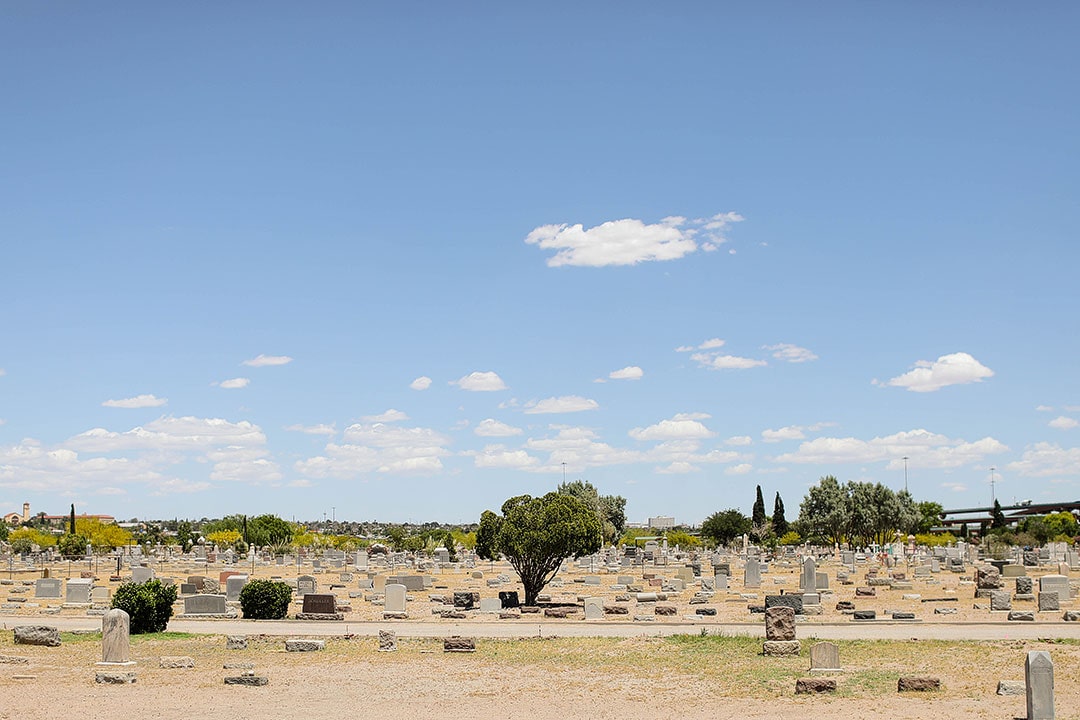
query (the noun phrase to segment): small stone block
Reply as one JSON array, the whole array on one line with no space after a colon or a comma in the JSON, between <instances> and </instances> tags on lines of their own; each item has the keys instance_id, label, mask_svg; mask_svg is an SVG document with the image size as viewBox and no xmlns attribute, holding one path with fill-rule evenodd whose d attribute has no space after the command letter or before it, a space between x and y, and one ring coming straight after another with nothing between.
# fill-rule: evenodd
<instances>
[{"instance_id":1,"label":"small stone block","mask_svg":"<svg viewBox=\"0 0 1080 720\"><path fill-rule=\"evenodd\" d=\"M101 684L133 684L137 681L135 672L128 671L124 672L99 672L95 673L95 682Z\"/></svg>"},{"instance_id":2,"label":"small stone block","mask_svg":"<svg viewBox=\"0 0 1080 720\"><path fill-rule=\"evenodd\" d=\"M795 694L812 694L831 693L836 691L837 684L835 679L823 678L801 678L797 680Z\"/></svg>"},{"instance_id":3,"label":"small stone block","mask_svg":"<svg viewBox=\"0 0 1080 720\"><path fill-rule=\"evenodd\" d=\"M781 657L788 656L797 656L801 648L800 641L796 640L787 640L785 641L765 641L763 644L763 654L767 656Z\"/></svg>"},{"instance_id":4,"label":"small stone block","mask_svg":"<svg viewBox=\"0 0 1080 720\"><path fill-rule=\"evenodd\" d=\"M159 667L165 669L183 669L194 668L194 661L192 657L188 656L161 656L159 663Z\"/></svg>"},{"instance_id":5,"label":"small stone block","mask_svg":"<svg viewBox=\"0 0 1080 720\"><path fill-rule=\"evenodd\" d=\"M470 637L453 636L444 639L444 652L466 652L468 653L475 652L475 639Z\"/></svg>"},{"instance_id":6,"label":"small stone block","mask_svg":"<svg viewBox=\"0 0 1080 720\"><path fill-rule=\"evenodd\" d=\"M1035 619L1035 613L1028 611L1009 611L1007 618L1008 621L1012 621L1033 622Z\"/></svg>"},{"instance_id":7,"label":"small stone block","mask_svg":"<svg viewBox=\"0 0 1080 720\"><path fill-rule=\"evenodd\" d=\"M876 611L872 610L856 610L852 616L854 620L872 620L876 619Z\"/></svg>"},{"instance_id":8,"label":"small stone block","mask_svg":"<svg viewBox=\"0 0 1080 720\"><path fill-rule=\"evenodd\" d=\"M266 686L269 682L268 677L264 676L244 675L238 676L226 676L224 679L224 685L250 686L257 687Z\"/></svg>"},{"instance_id":9,"label":"small stone block","mask_svg":"<svg viewBox=\"0 0 1080 720\"><path fill-rule=\"evenodd\" d=\"M894 620L915 620L915 614L910 612L893 612L890 617Z\"/></svg>"},{"instance_id":10,"label":"small stone block","mask_svg":"<svg viewBox=\"0 0 1080 720\"><path fill-rule=\"evenodd\" d=\"M1026 696L1026 683L1023 681L1000 680L998 684L996 694L1000 696Z\"/></svg>"},{"instance_id":11,"label":"small stone block","mask_svg":"<svg viewBox=\"0 0 1080 720\"><path fill-rule=\"evenodd\" d=\"M914 692L935 691L940 689L940 679L935 677L917 676L907 676L898 678L897 692Z\"/></svg>"},{"instance_id":12,"label":"small stone block","mask_svg":"<svg viewBox=\"0 0 1080 720\"><path fill-rule=\"evenodd\" d=\"M248 640L246 636L228 636L226 640L226 650L245 650L248 646Z\"/></svg>"},{"instance_id":13,"label":"small stone block","mask_svg":"<svg viewBox=\"0 0 1080 720\"><path fill-rule=\"evenodd\" d=\"M286 652L305 652L320 651L325 649L325 640L319 640L293 639L288 639L285 643L285 648Z\"/></svg>"},{"instance_id":14,"label":"small stone block","mask_svg":"<svg viewBox=\"0 0 1080 720\"><path fill-rule=\"evenodd\" d=\"M677 609L674 605L656 605L654 609L655 615L662 616L672 616L676 615Z\"/></svg>"}]
</instances>

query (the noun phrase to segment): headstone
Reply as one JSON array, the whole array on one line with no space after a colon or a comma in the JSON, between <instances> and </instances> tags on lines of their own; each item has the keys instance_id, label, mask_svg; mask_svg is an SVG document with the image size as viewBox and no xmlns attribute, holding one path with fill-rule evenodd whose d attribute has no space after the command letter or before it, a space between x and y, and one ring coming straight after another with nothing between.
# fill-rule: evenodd
<instances>
[{"instance_id":1,"label":"headstone","mask_svg":"<svg viewBox=\"0 0 1080 720\"><path fill-rule=\"evenodd\" d=\"M60 598L63 582L60 578L42 578L35 581L35 597L40 598Z\"/></svg>"},{"instance_id":2,"label":"headstone","mask_svg":"<svg viewBox=\"0 0 1080 720\"><path fill-rule=\"evenodd\" d=\"M791 607L796 614L803 614L803 599L801 594L785 594L783 595L765 595L765 605L766 609L777 606L784 606Z\"/></svg>"},{"instance_id":3,"label":"headstone","mask_svg":"<svg viewBox=\"0 0 1080 720\"><path fill-rule=\"evenodd\" d=\"M713 589L717 591L726 590L729 588L729 575L715 575L714 577Z\"/></svg>"},{"instance_id":4,"label":"headstone","mask_svg":"<svg viewBox=\"0 0 1080 720\"><path fill-rule=\"evenodd\" d=\"M1015 593L1018 595L1030 595L1033 591L1033 578L1025 576L1015 577Z\"/></svg>"},{"instance_id":5,"label":"headstone","mask_svg":"<svg viewBox=\"0 0 1080 720\"><path fill-rule=\"evenodd\" d=\"M1049 592L1041 592L1038 596L1038 607L1039 611L1056 611L1060 610L1059 594L1055 591L1051 591Z\"/></svg>"},{"instance_id":6,"label":"headstone","mask_svg":"<svg viewBox=\"0 0 1080 720\"><path fill-rule=\"evenodd\" d=\"M755 558L748 558L744 570L744 588L759 588L761 583L761 573L759 561Z\"/></svg>"},{"instance_id":7,"label":"headstone","mask_svg":"<svg viewBox=\"0 0 1080 720\"><path fill-rule=\"evenodd\" d=\"M814 593L817 589L817 582L816 564L813 557L807 557L803 564L801 580L801 588L804 593Z\"/></svg>"},{"instance_id":8,"label":"headstone","mask_svg":"<svg viewBox=\"0 0 1080 720\"><path fill-rule=\"evenodd\" d=\"M766 639L772 641L787 641L795 639L795 628L794 611L791 607L779 606L765 608L765 621Z\"/></svg>"},{"instance_id":9,"label":"headstone","mask_svg":"<svg viewBox=\"0 0 1080 720\"><path fill-rule=\"evenodd\" d=\"M137 583L144 583L154 579L154 572L152 568L143 566L138 566L133 568L132 569L132 582Z\"/></svg>"},{"instance_id":10,"label":"headstone","mask_svg":"<svg viewBox=\"0 0 1080 720\"><path fill-rule=\"evenodd\" d=\"M399 614L404 614L406 611L406 594L407 590L405 586L400 584L389 584L385 586L384 595L384 613Z\"/></svg>"},{"instance_id":11,"label":"headstone","mask_svg":"<svg viewBox=\"0 0 1080 720\"><path fill-rule=\"evenodd\" d=\"M13 631L13 642L17 645L21 644L52 647L59 647L61 643L60 633L58 628L50 626L30 625L26 626L14 626Z\"/></svg>"},{"instance_id":12,"label":"headstone","mask_svg":"<svg viewBox=\"0 0 1080 720\"><path fill-rule=\"evenodd\" d=\"M1006 590L992 590L990 598L990 609L993 611L1006 611L1011 610L1011 594Z\"/></svg>"},{"instance_id":13,"label":"headstone","mask_svg":"<svg viewBox=\"0 0 1080 720\"><path fill-rule=\"evenodd\" d=\"M479 610L482 613L499 613L502 609L502 601L498 598L485 597L480 599Z\"/></svg>"},{"instance_id":14,"label":"headstone","mask_svg":"<svg viewBox=\"0 0 1080 720\"><path fill-rule=\"evenodd\" d=\"M1052 660L1048 651L1029 651L1025 663L1026 699L1027 720L1054 720L1055 716L1054 703L1054 670Z\"/></svg>"},{"instance_id":15,"label":"headstone","mask_svg":"<svg viewBox=\"0 0 1080 720\"><path fill-rule=\"evenodd\" d=\"M303 596L302 611L305 614L332 614L336 613L336 600L334 594L323 594L311 593Z\"/></svg>"},{"instance_id":16,"label":"headstone","mask_svg":"<svg viewBox=\"0 0 1080 720\"><path fill-rule=\"evenodd\" d=\"M248 575L239 574L230 576L226 580L226 600L234 602L239 601L241 589L245 586L248 580Z\"/></svg>"},{"instance_id":17,"label":"headstone","mask_svg":"<svg viewBox=\"0 0 1080 720\"><path fill-rule=\"evenodd\" d=\"M190 596L184 598L184 615L198 615L202 614L219 615L227 613L226 597L223 595L216 595L201 594Z\"/></svg>"},{"instance_id":18,"label":"headstone","mask_svg":"<svg viewBox=\"0 0 1080 720\"><path fill-rule=\"evenodd\" d=\"M498 595L503 609L520 607L520 599L517 591L500 591Z\"/></svg>"},{"instance_id":19,"label":"headstone","mask_svg":"<svg viewBox=\"0 0 1080 720\"><path fill-rule=\"evenodd\" d=\"M396 637L396 632L392 630L379 630L379 652L392 652L397 650Z\"/></svg>"},{"instance_id":20,"label":"headstone","mask_svg":"<svg viewBox=\"0 0 1080 720\"><path fill-rule=\"evenodd\" d=\"M106 612L102 619L102 662L112 664L125 664L130 662L129 653L130 644L129 640L130 620L128 613L121 609L115 608Z\"/></svg>"},{"instance_id":21,"label":"headstone","mask_svg":"<svg viewBox=\"0 0 1080 720\"><path fill-rule=\"evenodd\" d=\"M67 581L66 590L65 603L70 604L89 604L91 600L92 579L71 579Z\"/></svg>"},{"instance_id":22,"label":"headstone","mask_svg":"<svg viewBox=\"0 0 1080 720\"><path fill-rule=\"evenodd\" d=\"M838 647L836 644L829 642L818 642L811 646L810 651L810 671L835 671L840 670Z\"/></svg>"},{"instance_id":23,"label":"headstone","mask_svg":"<svg viewBox=\"0 0 1080 720\"><path fill-rule=\"evenodd\" d=\"M604 616L603 602L602 598L594 597L585 598L584 604L585 620L601 620Z\"/></svg>"},{"instance_id":24,"label":"headstone","mask_svg":"<svg viewBox=\"0 0 1080 720\"><path fill-rule=\"evenodd\" d=\"M1059 602L1067 601L1070 597L1070 590L1068 577L1060 575L1044 575L1039 580L1039 593L1056 591L1058 594Z\"/></svg>"}]
</instances>

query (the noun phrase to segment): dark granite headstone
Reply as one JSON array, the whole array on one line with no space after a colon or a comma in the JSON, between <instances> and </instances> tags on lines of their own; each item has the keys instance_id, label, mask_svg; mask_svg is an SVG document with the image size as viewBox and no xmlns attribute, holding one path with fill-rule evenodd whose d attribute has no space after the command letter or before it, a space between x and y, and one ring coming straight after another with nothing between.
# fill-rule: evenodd
<instances>
[{"instance_id":1,"label":"dark granite headstone","mask_svg":"<svg viewBox=\"0 0 1080 720\"><path fill-rule=\"evenodd\" d=\"M803 614L803 598L801 594L786 594L782 595L765 595L765 608L781 606L791 607L797 614Z\"/></svg>"},{"instance_id":2,"label":"dark granite headstone","mask_svg":"<svg viewBox=\"0 0 1080 720\"><path fill-rule=\"evenodd\" d=\"M305 614L332 614L336 612L336 603L335 596L331 594L317 594L311 593L303 596L303 601L302 612Z\"/></svg>"}]
</instances>

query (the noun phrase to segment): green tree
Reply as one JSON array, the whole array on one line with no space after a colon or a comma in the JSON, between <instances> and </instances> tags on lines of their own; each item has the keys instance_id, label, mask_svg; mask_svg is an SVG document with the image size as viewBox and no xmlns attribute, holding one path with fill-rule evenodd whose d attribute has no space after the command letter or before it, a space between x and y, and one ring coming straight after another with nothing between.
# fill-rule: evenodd
<instances>
[{"instance_id":1,"label":"green tree","mask_svg":"<svg viewBox=\"0 0 1080 720\"><path fill-rule=\"evenodd\" d=\"M0 522L0 542L6 541L8 539L10 531L10 527L5 522Z\"/></svg>"},{"instance_id":2,"label":"green tree","mask_svg":"<svg viewBox=\"0 0 1080 720\"><path fill-rule=\"evenodd\" d=\"M269 514L263 514L247 520L247 541L257 547L266 547L290 542L293 537L293 529L290 523L275 515Z\"/></svg>"},{"instance_id":3,"label":"green tree","mask_svg":"<svg viewBox=\"0 0 1080 720\"><path fill-rule=\"evenodd\" d=\"M785 516L785 510L784 503L778 491L774 500L774 508L772 518L772 530L777 537L783 537L789 532L789 524Z\"/></svg>"},{"instance_id":4,"label":"green tree","mask_svg":"<svg viewBox=\"0 0 1080 720\"><path fill-rule=\"evenodd\" d=\"M922 521L922 515L917 503L906 489L899 491L895 494L896 506L896 514L895 523L896 529L907 535L912 535L919 532Z\"/></svg>"},{"instance_id":5,"label":"green tree","mask_svg":"<svg viewBox=\"0 0 1080 720\"><path fill-rule=\"evenodd\" d=\"M923 501L916 504L920 517L918 529L918 534L926 534L941 523L941 516L944 511L944 507L939 503L931 501Z\"/></svg>"},{"instance_id":6,"label":"green tree","mask_svg":"<svg viewBox=\"0 0 1080 720\"><path fill-rule=\"evenodd\" d=\"M751 520L740 511L736 509L730 509L723 511L717 512L708 517L702 524L700 533L720 547L728 544L738 537L750 531L751 527Z\"/></svg>"},{"instance_id":7,"label":"green tree","mask_svg":"<svg viewBox=\"0 0 1080 720\"><path fill-rule=\"evenodd\" d=\"M825 476L820 479L817 485L810 488L800 507L799 522L805 531L803 535L809 538L819 537L833 544L839 545L843 542L850 523L850 516L846 493L834 476Z\"/></svg>"},{"instance_id":8,"label":"green tree","mask_svg":"<svg viewBox=\"0 0 1080 720\"><path fill-rule=\"evenodd\" d=\"M678 546L682 549L701 547L701 541L699 538L689 534L685 530L672 528L664 532L664 536L670 546Z\"/></svg>"},{"instance_id":9,"label":"green tree","mask_svg":"<svg viewBox=\"0 0 1080 720\"><path fill-rule=\"evenodd\" d=\"M761 487L759 484L756 488L756 497L753 505L751 519L752 524L751 535L756 540L761 540L767 532L767 520L765 506Z\"/></svg>"},{"instance_id":10,"label":"green tree","mask_svg":"<svg viewBox=\"0 0 1080 720\"><path fill-rule=\"evenodd\" d=\"M991 528L993 530L1006 528L1008 523L1001 507L1000 500L999 502L996 498L993 505Z\"/></svg>"},{"instance_id":11,"label":"green tree","mask_svg":"<svg viewBox=\"0 0 1080 720\"><path fill-rule=\"evenodd\" d=\"M71 504L70 509L69 525L68 534L72 535L76 535L76 526L75 509L74 504Z\"/></svg>"},{"instance_id":12,"label":"green tree","mask_svg":"<svg viewBox=\"0 0 1080 720\"><path fill-rule=\"evenodd\" d=\"M126 583L119 586L114 594L111 607L121 609L128 613L130 620L130 633L137 634L161 632L165 630L173 611L173 605L176 601L178 588L176 585L163 585L160 580L155 579L144 583Z\"/></svg>"},{"instance_id":13,"label":"green tree","mask_svg":"<svg viewBox=\"0 0 1080 720\"><path fill-rule=\"evenodd\" d=\"M87 546L89 542L87 538L83 536L70 533L66 533L57 540L57 547L61 555L68 559L74 559L83 557L85 555Z\"/></svg>"},{"instance_id":14,"label":"green tree","mask_svg":"<svg viewBox=\"0 0 1080 720\"><path fill-rule=\"evenodd\" d=\"M534 605L536 597L554 576L563 560L593 553L600 550L602 527L595 509L573 495L552 492L539 498L523 495L510 498L501 507L502 516L487 510L482 514L477 532L476 551L479 557L494 560L502 554L517 571L524 587L526 605Z\"/></svg>"},{"instance_id":15,"label":"green tree","mask_svg":"<svg viewBox=\"0 0 1080 720\"><path fill-rule=\"evenodd\" d=\"M248 581L241 590L239 598L244 619L281 619L286 617L292 597L292 590L287 583L261 579L256 579Z\"/></svg>"},{"instance_id":16,"label":"green tree","mask_svg":"<svg viewBox=\"0 0 1080 720\"><path fill-rule=\"evenodd\" d=\"M590 507L594 509L603 527L604 540L609 543L614 542L622 533L625 528L625 509L626 499L620 496L601 496L598 491L591 483L577 480L569 482L560 483L557 489L558 493L574 496Z\"/></svg>"},{"instance_id":17,"label":"green tree","mask_svg":"<svg viewBox=\"0 0 1080 720\"><path fill-rule=\"evenodd\" d=\"M1077 520L1071 513L1065 512L1060 512L1047 515L1044 520L1048 530L1051 539L1062 539L1068 541L1077 536L1079 529Z\"/></svg>"}]
</instances>

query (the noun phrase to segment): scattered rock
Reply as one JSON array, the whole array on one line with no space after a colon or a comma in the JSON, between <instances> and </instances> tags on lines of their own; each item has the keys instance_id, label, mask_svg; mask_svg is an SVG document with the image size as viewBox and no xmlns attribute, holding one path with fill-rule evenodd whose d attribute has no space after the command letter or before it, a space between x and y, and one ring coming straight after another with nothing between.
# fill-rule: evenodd
<instances>
[{"instance_id":1,"label":"scattered rock","mask_svg":"<svg viewBox=\"0 0 1080 720\"><path fill-rule=\"evenodd\" d=\"M161 656L159 663L159 667L165 669L183 669L194 668L194 662L192 657L188 656Z\"/></svg>"},{"instance_id":2,"label":"scattered rock","mask_svg":"<svg viewBox=\"0 0 1080 720\"><path fill-rule=\"evenodd\" d=\"M1000 680L998 684L996 694L1000 696L1026 696L1026 683L1023 681Z\"/></svg>"},{"instance_id":3,"label":"scattered rock","mask_svg":"<svg viewBox=\"0 0 1080 720\"><path fill-rule=\"evenodd\" d=\"M13 630L13 634L14 644L19 644L54 647L59 647L61 643L60 633L58 628L50 626L16 626Z\"/></svg>"},{"instance_id":4,"label":"scattered rock","mask_svg":"<svg viewBox=\"0 0 1080 720\"><path fill-rule=\"evenodd\" d=\"M837 683L835 679L819 678L801 678L797 680L795 694L815 694L836 692Z\"/></svg>"},{"instance_id":5,"label":"scattered rock","mask_svg":"<svg viewBox=\"0 0 1080 720\"><path fill-rule=\"evenodd\" d=\"M224 684L229 685L248 686L259 687L268 685L269 679L265 676L242 675L238 676L226 676L224 679Z\"/></svg>"},{"instance_id":6,"label":"scattered rock","mask_svg":"<svg viewBox=\"0 0 1080 720\"><path fill-rule=\"evenodd\" d=\"M95 676L95 682L101 684L134 684L136 681L136 673L132 671L98 671Z\"/></svg>"},{"instance_id":7,"label":"scattered rock","mask_svg":"<svg viewBox=\"0 0 1080 720\"><path fill-rule=\"evenodd\" d=\"M899 678L897 688L898 692L906 692L910 691L914 692L935 691L940 689L940 679L935 677L921 676L905 676Z\"/></svg>"},{"instance_id":8,"label":"scattered rock","mask_svg":"<svg viewBox=\"0 0 1080 720\"><path fill-rule=\"evenodd\" d=\"M291 639L285 640L285 648L286 652L305 652L320 651L325 649L325 640Z\"/></svg>"},{"instance_id":9,"label":"scattered rock","mask_svg":"<svg viewBox=\"0 0 1080 720\"><path fill-rule=\"evenodd\" d=\"M1018 621L1033 622L1035 619L1035 613L1030 611L1009 611L1007 618L1010 621Z\"/></svg>"},{"instance_id":10,"label":"scattered rock","mask_svg":"<svg viewBox=\"0 0 1080 720\"><path fill-rule=\"evenodd\" d=\"M468 653L475 652L475 639L470 637L452 636L444 639L444 652L466 652Z\"/></svg>"},{"instance_id":11,"label":"scattered rock","mask_svg":"<svg viewBox=\"0 0 1080 720\"><path fill-rule=\"evenodd\" d=\"M246 636L228 636L226 640L226 650L245 650L248 646L248 640Z\"/></svg>"}]
</instances>

